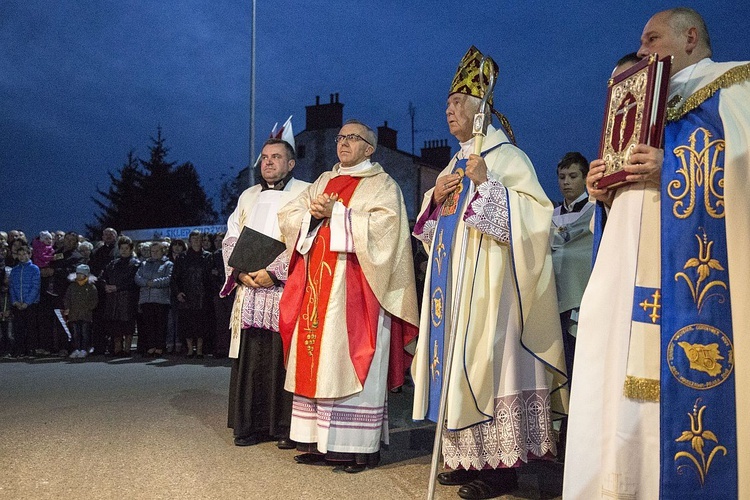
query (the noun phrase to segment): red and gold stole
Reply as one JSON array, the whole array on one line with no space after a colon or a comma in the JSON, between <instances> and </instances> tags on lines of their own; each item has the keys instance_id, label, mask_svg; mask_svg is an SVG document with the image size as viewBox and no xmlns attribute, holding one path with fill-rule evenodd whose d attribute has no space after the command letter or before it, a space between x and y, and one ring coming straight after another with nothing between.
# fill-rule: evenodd
<instances>
[{"instance_id":1,"label":"red and gold stole","mask_svg":"<svg viewBox=\"0 0 750 500\"><path fill-rule=\"evenodd\" d=\"M286 353L291 349L296 349L295 393L307 397L316 397L317 375L320 365L320 349L332 284L339 253L330 251L330 226L326 219L319 229L309 253L306 270L301 255L295 252L291 259L289 276L280 307L280 325ZM364 278L355 255L349 254L346 261L347 319L350 352L359 380L364 384L374 351L379 307L377 300ZM347 207L360 179L348 176L339 176L330 180L326 186L324 194L338 193L338 200ZM295 325L298 330L296 345L290 345Z\"/></svg>"}]
</instances>

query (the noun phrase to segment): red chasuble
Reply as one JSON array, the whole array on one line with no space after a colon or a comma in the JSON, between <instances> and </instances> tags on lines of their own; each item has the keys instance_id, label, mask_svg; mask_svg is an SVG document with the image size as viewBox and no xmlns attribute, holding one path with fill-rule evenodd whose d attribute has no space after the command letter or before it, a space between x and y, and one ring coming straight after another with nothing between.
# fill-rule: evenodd
<instances>
[{"instance_id":1,"label":"red chasuble","mask_svg":"<svg viewBox=\"0 0 750 500\"><path fill-rule=\"evenodd\" d=\"M288 279L280 303L280 328L286 359L291 348L296 349L296 394L311 398L316 397L317 375L320 365L320 351L333 277L336 269L339 253L330 251L330 227L327 219L319 229L309 254L307 268L301 255L295 251L291 259ZM346 314L350 356L361 384L364 385L375 350L379 310L380 306L361 269L356 255L350 252L346 257ZM338 193L338 200L347 206L361 178L339 176L330 180L323 192L327 194ZM291 346L292 336L298 323L297 344Z\"/></svg>"}]
</instances>

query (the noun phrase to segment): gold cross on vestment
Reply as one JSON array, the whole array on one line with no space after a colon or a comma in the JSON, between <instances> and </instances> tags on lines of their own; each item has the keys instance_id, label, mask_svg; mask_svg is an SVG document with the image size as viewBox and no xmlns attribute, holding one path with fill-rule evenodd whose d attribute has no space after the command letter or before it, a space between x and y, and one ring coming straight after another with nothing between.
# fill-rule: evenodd
<instances>
[{"instance_id":1,"label":"gold cross on vestment","mask_svg":"<svg viewBox=\"0 0 750 500\"><path fill-rule=\"evenodd\" d=\"M649 303L648 300L645 300L639 304L643 309L644 311L648 311L648 309L651 309L651 313L648 315L651 319L652 323L656 323L660 316L656 311L662 307L659 301L661 296L658 288L651 296L653 299L653 303Z\"/></svg>"}]
</instances>

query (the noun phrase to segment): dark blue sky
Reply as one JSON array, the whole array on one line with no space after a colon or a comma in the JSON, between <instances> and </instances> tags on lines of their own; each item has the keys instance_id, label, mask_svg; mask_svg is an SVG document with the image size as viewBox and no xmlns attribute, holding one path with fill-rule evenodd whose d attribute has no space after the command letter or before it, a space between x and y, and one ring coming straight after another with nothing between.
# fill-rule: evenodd
<instances>
[{"instance_id":1,"label":"dark blue sky","mask_svg":"<svg viewBox=\"0 0 750 500\"><path fill-rule=\"evenodd\" d=\"M97 188L109 188L108 171L117 171L131 148L143 158L159 125L170 149L168 160L194 163L209 194L216 195L221 182L248 163L251 0L112 1L90 0L2 0L0 10L0 229L20 228L32 235L43 229L82 229L94 220L95 207L91 199ZM601 127L606 82L614 62L623 54L637 49L641 29L652 13L676 5L662 1L484 2L481 14L464 2L400 0L303 2L282 0L257 3L257 81L256 145L264 139L275 122L293 114L296 133L304 129L305 107L338 91L345 118L358 118L375 127L385 122L399 131L399 149L411 150L409 101L416 107L416 153L427 139L451 139L443 118L446 93L459 60L472 43L501 66L494 102L514 126L519 145L530 157L550 198L559 199L553 167L566 150L580 150L590 159L595 156ZM705 15L717 61L749 59L750 2L744 1L695 1L687 4ZM133 210L147 210L155 204L145 203Z\"/></svg>"}]
</instances>

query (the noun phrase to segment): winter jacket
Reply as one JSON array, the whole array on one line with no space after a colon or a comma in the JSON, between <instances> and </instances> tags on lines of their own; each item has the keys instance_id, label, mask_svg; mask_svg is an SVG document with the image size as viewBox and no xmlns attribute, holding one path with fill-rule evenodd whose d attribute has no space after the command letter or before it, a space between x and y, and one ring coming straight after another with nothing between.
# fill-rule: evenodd
<instances>
[{"instance_id":1,"label":"winter jacket","mask_svg":"<svg viewBox=\"0 0 750 500\"><path fill-rule=\"evenodd\" d=\"M112 285L117 286L117 291L110 293L105 293L105 319L112 321L132 321L136 319L139 289L135 282L135 278L140 262L134 257L128 258L118 258L107 265L100 280L103 286Z\"/></svg>"},{"instance_id":2,"label":"winter jacket","mask_svg":"<svg viewBox=\"0 0 750 500\"><path fill-rule=\"evenodd\" d=\"M172 293L175 299L174 304L180 309L200 310L208 307L212 299L209 295L211 276L212 257L211 253L202 250L197 252L190 248L178 256L175 262L171 282ZM176 297L181 293L185 293L185 302L179 302Z\"/></svg>"},{"instance_id":3,"label":"winter jacket","mask_svg":"<svg viewBox=\"0 0 750 500\"><path fill-rule=\"evenodd\" d=\"M140 293L139 304L149 303L170 304L170 281L173 270L173 263L165 256L160 259L149 259L139 267L135 277L136 284L140 287ZM146 285L151 281L151 286Z\"/></svg>"},{"instance_id":4,"label":"winter jacket","mask_svg":"<svg viewBox=\"0 0 750 500\"><path fill-rule=\"evenodd\" d=\"M9 286L10 290L11 304L18 302L22 303L31 304L38 303L40 298L40 293L41 277L39 268L30 261L23 263L18 263L12 270L10 274L10 281Z\"/></svg>"},{"instance_id":5,"label":"winter jacket","mask_svg":"<svg viewBox=\"0 0 750 500\"><path fill-rule=\"evenodd\" d=\"M92 312L98 303L98 292L94 284L88 281L82 285L75 281L67 288L64 299L65 309L68 309L68 321L92 321Z\"/></svg>"}]
</instances>

